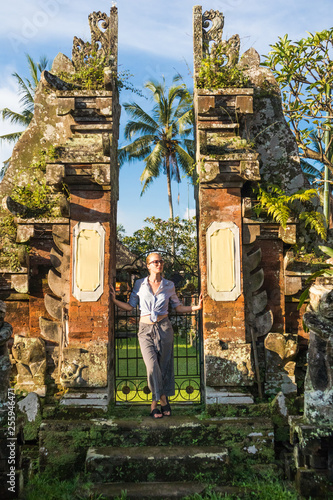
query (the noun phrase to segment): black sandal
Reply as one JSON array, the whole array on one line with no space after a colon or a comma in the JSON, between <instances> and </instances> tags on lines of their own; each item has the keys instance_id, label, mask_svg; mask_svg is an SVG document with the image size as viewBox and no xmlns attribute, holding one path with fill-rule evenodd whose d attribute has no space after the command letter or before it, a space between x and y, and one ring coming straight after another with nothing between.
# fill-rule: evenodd
<instances>
[{"instance_id":1,"label":"black sandal","mask_svg":"<svg viewBox=\"0 0 333 500\"><path fill-rule=\"evenodd\" d=\"M163 418L163 413L157 408L155 408L150 414L151 417L155 419L158 419L162 417L158 417L155 415L162 415Z\"/></svg>"},{"instance_id":2,"label":"black sandal","mask_svg":"<svg viewBox=\"0 0 333 500\"><path fill-rule=\"evenodd\" d=\"M167 400L167 404L164 406L161 405L161 411L163 416L167 417L171 416L171 409L170 405L168 401L168 399L165 400Z\"/></svg>"}]
</instances>

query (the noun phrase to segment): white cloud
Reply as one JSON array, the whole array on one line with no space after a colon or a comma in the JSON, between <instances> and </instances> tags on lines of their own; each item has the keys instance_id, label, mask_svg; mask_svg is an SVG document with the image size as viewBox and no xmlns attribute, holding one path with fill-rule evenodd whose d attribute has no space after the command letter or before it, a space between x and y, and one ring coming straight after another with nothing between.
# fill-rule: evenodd
<instances>
[{"instance_id":1,"label":"white cloud","mask_svg":"<svg viewBox=\"0 0 333 500\"><path fill-rule=\"evenodd\" d=\"M185 211L183 218L184 219L188 219L194 217L196 214L196 210L194 209L188 209L188 207Z\"/></svg>"},{"instance_id":2,"label":"white cloud","mask_svg":"<svg viewBox=\"0 0 333 500\"><path fill-rule=\"evenodd\" d=\"M12 77L8 76L5 82L5 86L0 86L0 110L6 107L14 111L19 112L21 108L19 101L19 97L17 93L17 89L15 80ZM7 120L4 121L0 121L0 135L6 135L10 133L23 130L24 128L16 124L12 124ZM13 148L13 144L9 144L3 141L0 145L0 168L1 170L2 163L10 157Z\"/></svg>"}]
</instances>

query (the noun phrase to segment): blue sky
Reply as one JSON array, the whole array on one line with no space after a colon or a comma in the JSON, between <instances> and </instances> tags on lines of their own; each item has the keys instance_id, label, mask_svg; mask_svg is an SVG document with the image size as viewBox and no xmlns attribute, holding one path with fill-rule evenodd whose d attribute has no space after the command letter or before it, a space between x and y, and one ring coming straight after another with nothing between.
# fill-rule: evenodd
<instances>
[{"instance_id":1,"label":"blue sky","mask_svg":"<svg viewBox=\"0 0 333 500\"><path fill-rule=\"evenodd\" d=\"M51 61L59 51L71 56L73 35L90 40L88 14L93 11L109 12L112 3L116 3L119 10L119 70L128 70L134 75L133 84L140 89L147 79L160 79L163 74L169 82L175 73L181 73L188 86L192 87L192 9L195 4L194 0L119 0L115 2L107 0L14 0L2 3L0 22L0 108L8 107L19 112L19 105L16 86L11 74L15 72L27 77L25 53L29 53L37 61L41 55L46 55ZM331 28L331 0L292 0L203 0L200 4L206 9L221 10L225 15L224 39L238 32L241 39L241 53L253 46L261 55L269 52L269 44L275 43L279 37L287 33L291 39L296 40L305 36L307 31L313 32ZM169 218L165 175L159 179L140 197L141 188L139 178L143 168L143 164L133 163L122 167L120 175L120 197L118 205L118 222L123 224L128 235L142 226L144 218L152 215L163 218ZM173 182L173 190L175 214L185 218L189 209L192 213L194 208L193 192L184 178L179 186ZM147 108L147 101L125 91L121 96L122 103L134 99ZM10 157L11 147L1 145L0 152L0 162ZM0 135L18 129L0 121ZM122 128L126 120L126 114L123 110L121 120ZM121 131L120 144L125 143Z\"/></svg>"}]
</instances>

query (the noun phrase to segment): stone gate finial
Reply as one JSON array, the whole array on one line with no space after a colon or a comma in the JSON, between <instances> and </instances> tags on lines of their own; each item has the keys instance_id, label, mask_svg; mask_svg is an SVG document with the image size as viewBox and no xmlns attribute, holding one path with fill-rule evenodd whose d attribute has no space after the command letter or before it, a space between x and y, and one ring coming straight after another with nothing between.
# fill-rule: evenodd
<instances>
[{"instance_id":1,"label":"stone gate finial","mask_svg":"<svg viewBox=\"0 0 333 500\"><path fill-rule=\"evenodd\" d=\"M111 6L110 17L105 13L99 12L101 11L91 13L88 17L91 34L91 42L84 42L82 39L75 36L73 40L72 59L74 65L77 70L89 61L88 60L93 57L105 58L105 65L113 67L116 71L117 66L118 48L118 10L116 6Z\"/></svg>"},{"instance_id":2,"label":"stone gate finial","mask_svg":"<svg viewBox=\"0 0 333 500\"><path fill-rule=\"evenodd\" d=\"M194 47L194 73L196 78L199 73L202 59L207 57L216 58L219 51L219 58L223 53L222 60L224 60L223 66L228 67L234 66L238 63L240 46L240 42L239 35L234 35L227 41L222 39L224 23L224 16L222 12L213 9L207 10L202 14L202 6L195 6L193 9L193 25Z\"/></svg>"},{"instance_id":3,"label":"stone gate finial","mask_svg":"<svg viewBox=\"0 0 333 500\"><path fill-rule=\"evenodd\" d=\"M203 48L205 55L208 55L208 50L210 42L214 42L215 44L219 44L222 42L222 38L224 23L224 17L222 12L212 10L206 10L202 16L202 28Z\"/></svg>"}]
</instances>

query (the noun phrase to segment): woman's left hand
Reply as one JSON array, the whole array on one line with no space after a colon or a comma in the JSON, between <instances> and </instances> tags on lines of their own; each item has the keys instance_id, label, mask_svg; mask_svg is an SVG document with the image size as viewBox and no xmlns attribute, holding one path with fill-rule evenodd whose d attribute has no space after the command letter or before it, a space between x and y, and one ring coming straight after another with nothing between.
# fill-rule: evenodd
<instances>
[{"instance_id":1,"label":"woman's left hand","mask_svg":"<svg viewBox=\"0 0 333 500\"><path fill-rule=\"evenodd\" d=\"M203 296L201 291L198 301L198 305L199 309L202 309L203 300Z\"/></svg>"}]
</instances>

